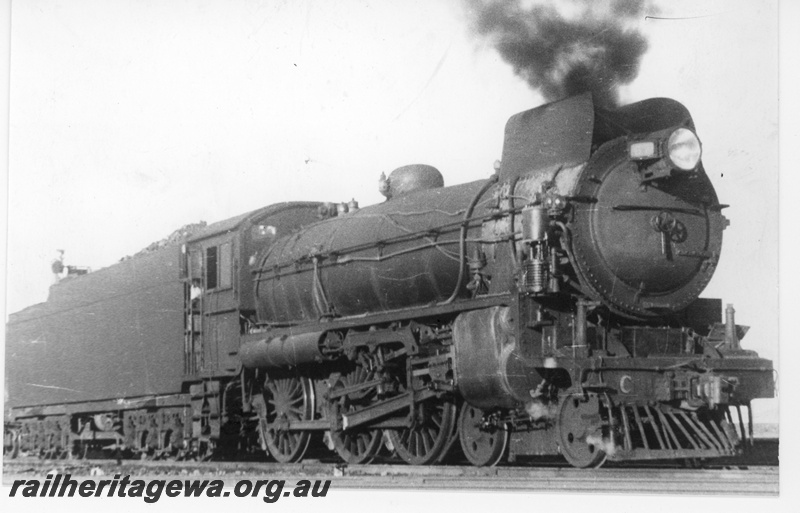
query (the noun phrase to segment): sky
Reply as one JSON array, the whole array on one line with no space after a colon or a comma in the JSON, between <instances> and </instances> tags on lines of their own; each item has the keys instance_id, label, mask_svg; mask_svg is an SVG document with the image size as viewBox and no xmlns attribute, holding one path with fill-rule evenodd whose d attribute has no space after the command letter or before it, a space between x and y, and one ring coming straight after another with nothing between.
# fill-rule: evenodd
<instances>
[{"instance_id":1,"label":"sky","mask_svg":"<svg viewBox=\"0 0 800 513\"><path fill-rule=\"evenodd\" d=\"M511 115L544 103L544 97L516 75L488 40L473 33L463 1L345 2L222 0L30 0L13 2L11 15L8 147L7 314L46 299L56 248L66 250L66 263L101 269L190 223L217 221L273 203L292 200L357 201L363 206L382 201L376 187L380 174L405 164L426 163L438 167L448 186L490 176L501 153L504 124ZM634 23L649 42L636 79L619 89L621 104L662 96L677 99L691 111L704 149L703 161L732 225L725 231L722 258L704 297L719 297L736 307L738 323L752 326L742 345L778 362L778 3L765 0L655 1L651 18L639 17ZM777 400L757 402L755 413L768 422L777 422Z\"/></svg>"}]
</instances>

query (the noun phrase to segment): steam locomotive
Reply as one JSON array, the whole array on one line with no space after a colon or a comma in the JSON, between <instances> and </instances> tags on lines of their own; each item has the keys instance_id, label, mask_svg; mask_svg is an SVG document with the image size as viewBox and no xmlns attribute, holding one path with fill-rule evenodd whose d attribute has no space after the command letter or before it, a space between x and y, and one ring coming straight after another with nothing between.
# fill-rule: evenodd
<instances>
[{"instance_id":1,"label":"steam locomotive","mask_svg":"<svg viewBox=\"0 0 800 513\"><path fill-rule=\"evenodd\" d=\"M348 464L368 463L384 450L413 465L437 464L459 450L473 465L488 466L526 456L560 455L575 467L596 467L608 460L695 460L736 455L753 435L750 401L774 396L773 364L739 345L748 328L735 324L733 308L717 299L698 299L715 270L727 221L701 161L701 146L688 110L673 99L650 99L611 111L597 107L588 93L516 114L507 123L501 160L490 178L447 188L435 167L419 165L401 167L379 181L386 202L361 209L354 203L284 202L205 227L182 242L52 286L48 301L12 315L7 327L7 375L6 450L56 457L108 450L142 457L195 458L265 452L279 462L300 462L314 441L321 442Z\"/></svg>"}]
</instances>

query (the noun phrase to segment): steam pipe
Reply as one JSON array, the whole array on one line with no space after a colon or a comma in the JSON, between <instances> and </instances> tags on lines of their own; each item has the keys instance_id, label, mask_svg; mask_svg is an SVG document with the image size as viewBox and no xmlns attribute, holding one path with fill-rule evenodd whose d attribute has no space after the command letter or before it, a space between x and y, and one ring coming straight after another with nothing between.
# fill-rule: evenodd
<instances>
[{"instance_id":1,"label":"steam pipe","mask_svg":"<svg viewBox=\"0 0 800 513\"><path fill-rule=\"evenodd\" d=\"M460 265L457 283L450 297L439 304L444 305L453 302L457 296L463 284L466 264L466 243L469 220L475 207L480 199L499 179L499 175L495 173L486 182L474 197L465 213L461 228L459 251L460 255L459 257Z\"/></svg>"}]
</instances>

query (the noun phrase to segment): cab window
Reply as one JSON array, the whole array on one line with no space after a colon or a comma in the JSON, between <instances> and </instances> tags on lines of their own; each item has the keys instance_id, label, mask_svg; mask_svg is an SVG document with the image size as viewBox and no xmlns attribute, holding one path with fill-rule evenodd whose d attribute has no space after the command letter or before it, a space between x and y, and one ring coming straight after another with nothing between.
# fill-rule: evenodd
<instances>
[{"instance_id":1,"label":"cab window","mask_svg":"<svg viewBox=\"0 0 800 513\"><path fill-rule=\"evenodd\" d=\"M214 246L206 248L206 258L205 275L206 287L208 290L217 289L226 289L232 286L233 271L232 258L232 245L229 241L218 246Z\"/></svg>"}]
</instances>

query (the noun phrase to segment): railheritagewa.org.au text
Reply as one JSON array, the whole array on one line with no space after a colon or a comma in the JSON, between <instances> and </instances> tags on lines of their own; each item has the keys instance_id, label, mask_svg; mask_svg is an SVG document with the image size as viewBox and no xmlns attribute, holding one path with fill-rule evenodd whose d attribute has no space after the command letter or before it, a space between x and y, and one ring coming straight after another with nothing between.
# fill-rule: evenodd
<instances>
[{"instance_id":1,"label":"railheritagewa.org.au text","mask_svg":"<svg viewBox=\"0 0 800 513\"><path fill-rule=\"evenodd\" d=\"M331 480L299 480L293 485L287 485L285 480L257 480L245 479L237 481L232 488L225 489L223 480L153 479L131 479L131 475L116 474L113 479L93 480L73 479L70 474L52 474L43 479L30 479L14 480L8 497L28 498L33 497L101 497L140 498L149 503L156 503L162 496L171 497L261 497L264 502L273 503L284 497L306 498L311 497L326 497L330 487Z\"/></svg>"}]
</instances>

